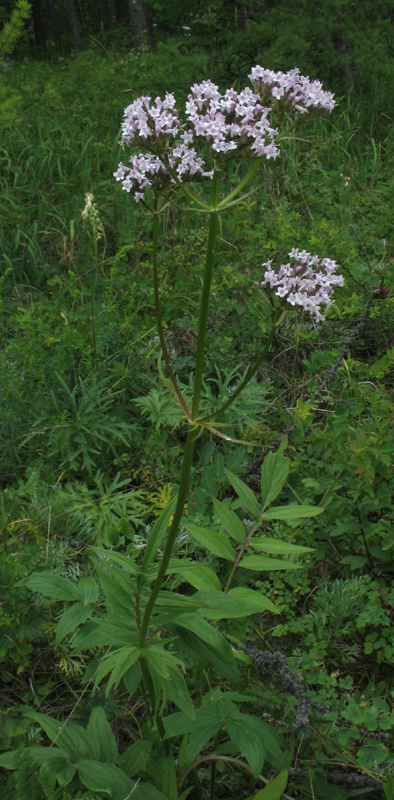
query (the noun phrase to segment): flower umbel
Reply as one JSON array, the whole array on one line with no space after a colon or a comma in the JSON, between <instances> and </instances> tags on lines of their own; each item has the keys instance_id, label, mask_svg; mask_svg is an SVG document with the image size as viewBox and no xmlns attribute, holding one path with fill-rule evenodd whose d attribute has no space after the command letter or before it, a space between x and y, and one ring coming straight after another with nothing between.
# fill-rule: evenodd
<instances>
[{"instance_id":1,"label":"flower umbel","mask_svg":"<svg viewBox=\"0 0 394 800\"><path fill-rule=\"evenodd\" d=\"M200 84L193 85L186 104L186 115L194 130L190 130L189 134L204 138L216 155L247 148L253 156L275 159L279 154L279 150L273 140L278 133L277 129L272 128L268 119L269 109L262 106L260 97L249 88L245 88L239 94L234 88L227 89L223 96L215 84L208 80Z\"/></svg>"},{"instance_id":2,"label":"flower umbel","mask_svg":"<svg viewBox=\"0 0 394 800\"><path fill-rule=\"evenodd\" d=\"M304 113L313 108L325 111L331 112L335 106L334 95L322 89L322 84L318 80L310 81L309 77L301 76L298 67L286 73L280 71L276 72L256 65L248 77L252 81L255 91L261 91L265 96L279 100L283 99L296 108L300 113Z\"/></svg>"},{"instance_id":3,"label":"flower umbel","mask_svg":"<svg viewBox=\"0 0 394 800\"><path fill-rule=\"evenodd\" d=\"M344 276L336 274L337 266L336 262L327 258L320 259L304 250L300 251L295 248L289 253L289 257L295 261L294 266L289 263L280 266L277 272L272 268L272 260L262 264L266 269L261 286L265 288L276 289L275 294L279 297L284 299L292 305L299 305L320 321L325 319L321 309L323 305L327 308L333 303L331 298L335 286L344 286Z\"/></svg>"},{"instance_id":4,"label":"flower umbel","mask_svg":"<svg viewBox=\"0 0 394 800\"><path fill-rule=\"evenodd\" d=\"M176 136L180 126L177 110L175 106L175 98L173 94L166 93L165 100L157 97L151 105L151 96L143 96L137 99L125 109L122 125L122 133L121 144L129 144L135 142L140 145L146 145L148 140L158 140Z\"/></svg>"}]
</instances>

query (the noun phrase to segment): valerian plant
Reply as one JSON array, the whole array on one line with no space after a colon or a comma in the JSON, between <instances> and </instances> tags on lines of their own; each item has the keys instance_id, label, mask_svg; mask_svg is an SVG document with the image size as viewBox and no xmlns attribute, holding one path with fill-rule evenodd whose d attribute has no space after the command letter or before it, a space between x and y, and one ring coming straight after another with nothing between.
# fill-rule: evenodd
<instances>
[{"instance_id":1,"label":"valerian plant","mask_svg":"<svg viewBox=\"0 0 394 800\"><path fill-rule=\"evenodd\" d=\"M333 95L295 70L276 73L257 66L249 74L254 88L220 90L209 80L192 86L182 121L173 94L167 93L164 99L142 96L125 109L121 143L135 149L127 164L121 163L114 175L126 191L152 215L152 270L158 335L171 389L178 402L187 427L178 492L154 525L144 550L129 554L96 547L94 555L101 594L94 578L83 578L77 586L69 580L36 572L24 584L50 598L73 603L59 617L56 640L57 644L76 630L72 642L75 653L100 648L102 655L90 664L86 677L97 686L105 680L108 693L122 683L131 696L141 687L146 709L141 738L121 757L111 744L111 757L100 757L100 746L70 723L51 733L48 720L35 717L57 746L50 751L35 747L35 757L42 770L52 768L59 784L72 787L77 775L84 786L122 800L132 795L135 800L185 799L192 789L184 787L190 773L202 764L211 765L209 795L214 800L216 765L237 767L267 786L254 795L255 800L286 798L287 773L281 738L269 722L239 710L239 703L251 702L251 696L243 693L238 654L221 630L220 621L244 618L276 608L266 596L238 582L241 571L261 572L299 568L298 559L311 550L268 537L266 526L271 520L291 521L318 515L323 509L308 505L272 506L287 480L289 465L283 446L264 460L261 472L261 492L259 497L230 470L225 471L235 499L213 500L215 523L205 528L186 520L183 525L192 539L220 562L218 572L200 560L174 557L174 547L183 519L196 440L204 430L217 435L216 419L230 407L253 378L271 346L280 323L292 307L299 306L319 321L324 320L323 309L331 305L334 287L344 285L334 261L292 248L290 262L274 269L271 261L264 263L261 287L269 310L270 328L266 342L223 405L208 413L200 413L208 315L219 215L251 194L248 186L261 164L277 159L290 127L303 114L331 111L335 105ZM172 366L161 316L158 255L159 215L178 193L184 196L192 209L206 214L209 228L199 315L194 375L191 400L183 394ZM186 671L208 668L213 669L229 690L210 689L197 708L185 680ZM220 182L231 159L238 159L247 166L237 185L225 197L220 195ZM210 181L210 202L197 192L196 184ZM70 748L63 731L84 740L83 746ZM272 781L262 771L265 762L277 772ZM0 762L12 770L16 758L11 754ZM180 582L189 584L188 594L176 592Z\"/></svg>"}]
</instances>

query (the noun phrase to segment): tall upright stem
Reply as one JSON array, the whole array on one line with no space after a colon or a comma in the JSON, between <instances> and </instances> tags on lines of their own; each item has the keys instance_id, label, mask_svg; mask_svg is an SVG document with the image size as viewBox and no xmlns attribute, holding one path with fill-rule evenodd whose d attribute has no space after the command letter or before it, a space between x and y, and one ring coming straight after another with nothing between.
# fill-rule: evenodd
<instances>
[{"instance_id":1,"label":"tall upright stem","mask_svg":"<svg viewBox=\"0 0 394 800\"><path fill-rule=\"evenodd\" d=\"M93 281L91 293L91 310L92 328L93 350L93 354L95 366L97 369L97 345L96 341L95 306L95 302L96 290L98 275L98 249L96 235L93 229L92 235L94 250L95 259L95 263Z\"/></svg>"},{"instance_id":2,"label":"tall upright stem","mask_svg":"<svg viewBox=\"0 0 394 800\"><path fill-rule=\"evenodd\" d=\"M158 572L142 620L140 632L140 646L143 647L145 642L153 609L165 575L183 514L184 506L188 491L190 473L195 442L199 431L198 426L191 425L187 435L183 458L177 502ZM213 180L209 232L206 261L200 310L194 387L192 407L192 418L197 419L198 415L203 371L204 355L209 298L214 260L217 224L217 196L218 174L216 171Z\"/></svg>"},{"instance_id":3,"label":"tall upright stem","mask_svg":"<svg viewBox=\"0 0 394 800\"><path fill-rule=\"evenodd\" d=\"M157 201L155 198L155 212L153 215L153 241L152 260L153 272L154 294L156 320L161 347L169 376L177 398L189 420L191 417L190 411L184 399L171 366L170 359L164 335L161 317L159 289L158 268L158 224Z\"/></svg>"},{"instance_id":4,"label":"tall upright stem","mask_svg":"<svg viewBox=\"0 0 394 800\"><path fill-rule=\"evenodd\" d=\"M215 255L218 215L217 209L218 183L219 174L216 170L213 177L210 216L209 231L204 277L200 308L195 372L191 419L195 421L198 417L204 362L206 333L210 293L211 289L212 277Z\"/></svg>"}]
</instances>

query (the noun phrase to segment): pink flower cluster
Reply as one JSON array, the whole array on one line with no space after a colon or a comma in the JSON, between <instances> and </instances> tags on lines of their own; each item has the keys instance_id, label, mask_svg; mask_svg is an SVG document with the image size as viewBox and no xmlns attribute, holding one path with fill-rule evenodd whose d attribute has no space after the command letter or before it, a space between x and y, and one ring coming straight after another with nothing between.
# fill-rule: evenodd
<instances>
[{"instance_id":1,"label":"pink flower cluster","mask_svg":"<svg viewBox=\"0 0 394 800\"><path fill-rule=\"evenodd\" d=\"M152 186L156 189L160 190L175 182L160 157L154 155L141 153L130 158L129 167L120 162L118 169L114 174L115 178L122 182L122 188L133 195L136 202L144 199L146 188ZM212 178L212 172L204 172L204 163L193 148L188 149L184 144L172 149L169 159L169 166L174 169L180 181L197 176Z\"/></svg>"},{"instance_id":2,"label":"pink flower cluster","mask_svg":"<svg viewBox=\"0 0 394 800\"><path fill-rule=\"evenodd\" d=\"M271 125L269 119L272 98L279 100L283 98L302 113L313 107L331 111L335 104L333 95L323 91L319 81L312 82L300 75L297 68L287 73L275 72L257 66L252 69L250 77L258 94L248 87L239 92L232 88L221 94L217 86L209 80L193 85L186 104L186 118L190 127L182 131L173 93L166 93L164 100L157 96L153 102L149 95L138 98L125 109L122 125L121 145L137 144L143 151L131 157L129 167L121 163L114 175L122 184L122 188L132 194L137 202L145 198L145 189L152 187L159 190L175 182L168 169L175 171L179 181L203 177L212 177L214 170L206 170L203 160L198 156L193 146L196 137L203 137L214 157L239 152L243 152L259 158L276 159L280 151L274 140L279 131ZM261 98L266 97L266 106Z\"/></svg>"},{"instance_id":3,"label":"pink flower cluster","mask_svg":"<svg viewBox=\"0 0 394 800\"><path fill-rule=\"evenodd\" d=\"M314 108L331 112L335 106L334 95L322 89L322 84L318 80L310 81L309 77L302 76L297 68L285 73L280 71L276 72L257 66L252 69L249 78L253 84L255 91L261 90L278 101L283 98L293 106L301 113L306 113L309 109Z\"/></svg>"},{"instance_id":4,"label":"pink flower cluster","mask_svg":"<svg viewBox=\"0 0 394 800\"><path fill-rule=\"evenodd\" d=\"M209 80L200 84L193 85L186 104L186 115L194 130L187 131L190 137L194 135L204 137L210 147L215 153L224 154L238 149L247 146L254 156L275 159L279 154L279 150L273 140L278 133L277 129L272 128L268 120L269 108L262 107L260 97L248 87L238 93L233 88L227 89L224 95L220 93L217 86Z\"/></svg>"},{"instance_id":5,"label":"pink flower cluster","mask_svg":"<svg viewBox=\"0 0 394 800\"><path fill-rule=\"evenodd\" d=\"M134 141L140 144L146 143L146 139L153 138L157 139L160 137L175 137L179 131L180 125L178 114L175 104L176 102L173 94L166 93L164 101L158 96L151 105L151 96L143 96L137 99L124 110L124 119L122 123L122 133L121 144L129 144Z\"/></svg>"},{"instance_id":6,"label":"pink flower cluster","mask_svg":"<svg viewBox=\"0 0 394 800\"><path fill-rule=\"evenodd\" d=\"M336 274L337 266L336 262L327 258L320 260L317 255L313 256L307 251L294 248L288 256L296 262L294 266L289 263L281 266L277 272L272 268L272 259L261 266L266 268L261 286L265 288L276 289L275 295L286 300L292 305L299 305L307 311L318 320L325 320L322 311L322 304L327 308L332 304L331 298L335 286L343 286L344 282L343 276Z\"/></svg>"}]
</instances>

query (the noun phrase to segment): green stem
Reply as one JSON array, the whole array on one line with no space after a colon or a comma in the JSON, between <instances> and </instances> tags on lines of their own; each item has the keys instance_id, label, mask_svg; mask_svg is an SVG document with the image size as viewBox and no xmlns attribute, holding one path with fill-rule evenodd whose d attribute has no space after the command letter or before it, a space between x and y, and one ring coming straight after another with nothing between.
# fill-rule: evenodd
<instances>
[{"instance_id":1,"label":"green stem","mask_svg":"<svg viewBox=\"0 0 394 800\"><path fill-rule=\"evenodd\" d=\"M140 635L140 646L143 647L145 642L146 637L152 612L166 572L184 509L184 504L188 493L189 477L195 441L199 432L197 427L193 426L189 430L186 440L181 471L179 491L173 518L168 534L166 544L157 576L153 585L152 589L144 614L141 626Z\"/></svg>"},{"instance_id":2,"label":"green stem","mask_svg":"<svg viewBox=\"0 0 394 800\"><path fill-rule=\"evenodd\" d=\"M247 184L253 176L257 170L260 164L260 159L256 159L244 177L234 189L222 200L220 202L217 207L219 211L220 210L224 209L228 203L232 201Z\"/></svg>"},{"instance_id":3,"label":"green stem","mask_svg":"<svg viewBox=\"0 0 394 800\"><path fill-rule=\"evenodd\" d=\"M244 543L243 544L236 558L232 568L224 590L224 594L227 594L231 586L232 581L237 568L244 553L246 549L249 545L252 538L255 533L259 528L261 523L260 518L253 527Z\"/></svg>"},{"instance_id":4,"label":"green stem","mask_svg":"<svg viewBox=\"0 0 394 800\"><path fill-rule=\"evenodd\" d=\"M156 319L160 343L169 376L177 398L188 419L191 419L191 413L184 399L178 384L170 362L170 358L166 344L164 334L161 317L160 306L159 284L158 273L158 219L157 206L157 199L155 199L155 211L153 215L153 246L152 257L153 271L154 293Z\"/></svg>"},{"instance_id":5,"label":"green stem","mask_svg":"<svg viewBox=\"0 0 394 800\"><path fill-rule=\"evenodd\" d=\"M249 366L245 376L241 382L231 395L229 399L216 411L196 421L201 424L212 420L224 412L227 408L231 406L236 399L253 377L259 367L267 354L275 335L279 323L276 320L273 325L270 333L263 349L253 364Z\"/></svg>"},{"instance_id":6,"label":"green stem","mask_svg":"<svg viewBox=\"0 0 394 800\"><path fill-rule=\"evenodd\" d=\"M96 337L95 314L95 300L96 288L98 276L98 252L97 241L95 236L95 232L93 230L92 235L95 257L95 265L93 281L92 289L91 294L91 307L92 327L93 349L94 361L97 368L97 352Z\"/></svg>"},{"instance_id":7,"label":"green stem","mask_svg":"<svg viewBox=\"0 0 394 800\"><path fill-rule=\"evenodd\" d=\"M163 722L159 713L155 714L156 695L151 675L146 661L142 657L140 664L143 677L143 681L146 690L145 695L145 703L147 707L149 717L151 722L155 719L160 737L163 741L165 734L165 730ZM149 698L149 704L147 704L148 696Z\"/></svg>"},{"instance_id":8,"label":"green stem","mask_svg":"<svg viewBox=\"0 0 394 800\"><path fill-rule=\"evenodd\" d=\"M215 171L212 181L211 208L209 215L210 220L205 269L200 309L197 344L196 360L191 420L195 421L198 417L203 373L206 333L210 293L215 255L215 251L218 217L217 207L218 185L219 172Z\"/></svg>"},{"instance_id":9,"label":"green stem","mask_svg":"<svg viewBox=\"0 0 394 800\"><path fill-rule=\"evenodd\" d=\"M168 159L165 164L166 168L177 185L184 195L193 202L195 206L201 210L205 211L209 211L210 207L193 194L193 192L187 188L185 184L180 181L175 170L169 166Z\"/></svg>"},{"instance_id":10,"label":"green stem","mask_svg":"<svg viewBox=\"0 0 394 800\"><path fill-rule=\"evenodd\" d=\"M195 442L199 432L198 426L192 425L187 434L183 458L177 502L158 572L143 616L140 633L140 647L144 646L153 609L165 575L183 514L184 506L188 491L190 473ZM201 389L209 298L214 260L217 224L217 210L211 210L210 215L210 226L207 249L206 263L201 301L197 347L195 377L192 410L192 419L198 417L199 403ZM215 172L212 184L212 209L216 209L217 201L218 173Z\"/></svg>"}]
</instances>

